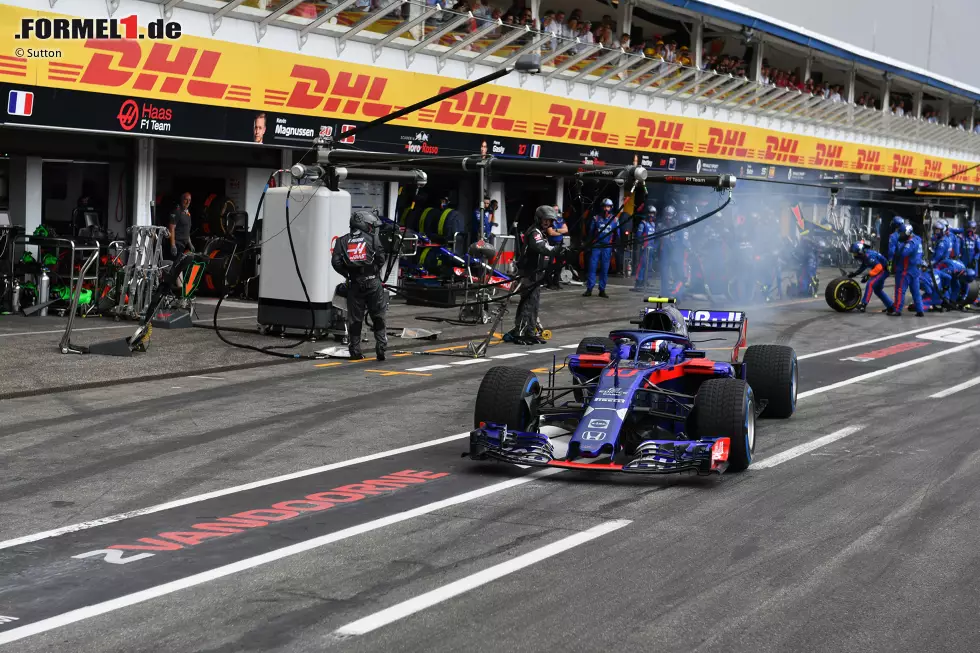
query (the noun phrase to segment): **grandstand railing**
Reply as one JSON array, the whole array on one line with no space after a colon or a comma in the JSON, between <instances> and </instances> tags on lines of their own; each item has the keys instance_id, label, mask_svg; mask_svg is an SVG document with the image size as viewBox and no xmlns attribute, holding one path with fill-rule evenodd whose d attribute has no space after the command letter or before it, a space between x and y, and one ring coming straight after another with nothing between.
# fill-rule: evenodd
<instances>
[{"instance_id":1,"label":"grandstand railing","mask_svg":"<svg viewBox=\"0 0 980 653\"><path fill-rule=\"evenodd\" d=\"M645 94L648 108L655 98L662 98L668 107L675 102L716 118L721 111L739 111L763 120L789 119L811 127L825 127L868 136L980 154L980 134L844 102L836 102L790 89L762 85L750 80L702 70L612 48L554 36L522 26L514 26L469 12L457 12L425 0L157 0L167 18L175 7L208 12L213 35L220 29L222 17L229 16L254 22L259 43L270 25L296 30L299 47L304 47L311 33L335 38L338 57L350 40L370 44L375 62L386 48L404 50L407 67L421 51L436 56L439 71L449 59L466 62L469 75L477 64L498 68L510 65L523 53L539 51L546 88L555 82L564 81L570 93L575 84L587 85L590 98L605 89L611 100L617 91L629 92L631 100Z\"/></svg>"}]
</instances>

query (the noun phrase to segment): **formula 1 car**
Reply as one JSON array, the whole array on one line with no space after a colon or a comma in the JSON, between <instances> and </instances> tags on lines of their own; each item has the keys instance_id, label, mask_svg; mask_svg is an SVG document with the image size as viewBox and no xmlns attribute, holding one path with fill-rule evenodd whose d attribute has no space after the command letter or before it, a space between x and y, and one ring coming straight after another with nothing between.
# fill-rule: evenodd
<instances>
[{"instance_id":1,"label":"formula 1 car","mask_svg":"<svg viewBox=\"0 0 980 653\"><path fill-rule=\"evenodd\" d=\"M687 472L702 475L746 470L753 460L757 417L790 418L796 410L798 378L797 355L791 347L778 345L748 346L740 363L739 352L746 344L747 320L743 312L676 309L672 299L647 298L656 307L645 307L635 328L612 331L608 337L587 337L566 362L573 379L570 387L555 386L555 366L551 369L547 388L533 373L521 368L501 366L488 370L477 393L469 456L477 460L491 459L529 466L547 466L596 471L656 474ZM689 331L738 331L730 362L711 361L694 346ZM544 426L561 426L572 433L565 452L561 451L559 440L540 432Z\"/></svg>"}]
</instances>

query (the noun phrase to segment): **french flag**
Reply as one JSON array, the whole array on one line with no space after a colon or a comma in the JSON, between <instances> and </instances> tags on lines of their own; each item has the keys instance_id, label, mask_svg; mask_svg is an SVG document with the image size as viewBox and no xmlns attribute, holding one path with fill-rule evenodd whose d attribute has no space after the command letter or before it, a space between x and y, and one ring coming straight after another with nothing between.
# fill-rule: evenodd
<instances>
[{"instance_id":1,"label":"french flag","mask_svg":"<svg viewBox=\"0 0 980 653\"><path fill-rule=\"evenodd\" d=\"M7 109L9 115L22 116L28 116L32 115L34 93L29 92L10 90L8 98L8 105Z\"/></svg>"},{"instance_id":2,"label":"french flag","mask_svg":"<svg viewBox=\"0 0 980 653\"><path fill-rule=\"evenodd\" d=\"M540 157L541 146L538 144L532 144L530 147L530 157L535 159Z\"/></svg>"}]
</instances>

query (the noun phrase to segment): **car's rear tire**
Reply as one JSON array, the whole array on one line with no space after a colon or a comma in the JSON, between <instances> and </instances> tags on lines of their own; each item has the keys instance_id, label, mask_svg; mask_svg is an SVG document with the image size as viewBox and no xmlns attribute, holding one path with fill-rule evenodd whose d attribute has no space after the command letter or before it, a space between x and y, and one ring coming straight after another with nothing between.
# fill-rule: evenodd
<instances>
[{"instance_id":1,"label":"car's rear tire","mask_svg":"<svg viewBox=\"0 0 980 653\"><path fill-rule=\"evenodd\" d=\"M859 283L853 279L846 277L842 277L834 279L828 283L825 289L825 300L829 306L838 312L848 312L854 310L861 303L862 295L862 289Z\"/></svg>"},{"instance_id":2,"label":"car's rear tire","mask_svg":"<svg viewBox=\"0 0 980 653\"><path fill-rule=\"evenodd\" d=\"M790 346L765 344L747 347L743 360L746 371L746 378L759 402L765 401L766 405L761 416L768 418L789 418L794 414L798 396L798 365L796 351Z\"/></svg>"},{"instance_id":3,"label":"car's rear tire","mask_svg":"<svg viewBox=\"0 0 980 653\"><path fill-rule=\"evenodd\" d=\"M696 439L708 438L729 437L731 442L727 472L738 472L747 469L752 461L755 443L755 398L750 385L741 379L725 378L707 380L702 383L695 397L693 426L691 435Z\"/></svg>"},{"instance_id":4,"label":"car's rear tire","mask_svg":"<svg viewBox=\"0 0 980 653\"><path fill-rule=\"evenodd\" d=\"M536 427L538 420L538 404L541 392L541 386L536 376L528 370L515 367L498 366L488 370L483 379L477 394L474 415L474 429L482 423L491 423L506 425L508 429L526 431Z\"/></svg>"}]
</instances>

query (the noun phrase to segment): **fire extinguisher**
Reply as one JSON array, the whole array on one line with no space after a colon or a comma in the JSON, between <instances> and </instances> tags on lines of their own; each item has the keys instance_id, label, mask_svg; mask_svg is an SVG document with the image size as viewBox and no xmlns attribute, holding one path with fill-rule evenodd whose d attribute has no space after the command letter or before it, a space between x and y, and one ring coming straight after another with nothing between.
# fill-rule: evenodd
<instances>
[{"instance_id":1,"label":"fire extinguisher","mask_svg":"<svg viewBox=\"0 0 980 653\"><path fill-rule=\"evenodd\" d=\"M42 268L39 279L38 286L38 294L37 301L42 304L48 301L50 293L50 278L48 274L47 268ZM48 313L48 308L46 307L41 309L39 315L42 317L46 317Z\"/></svg>"}]
</instances>

